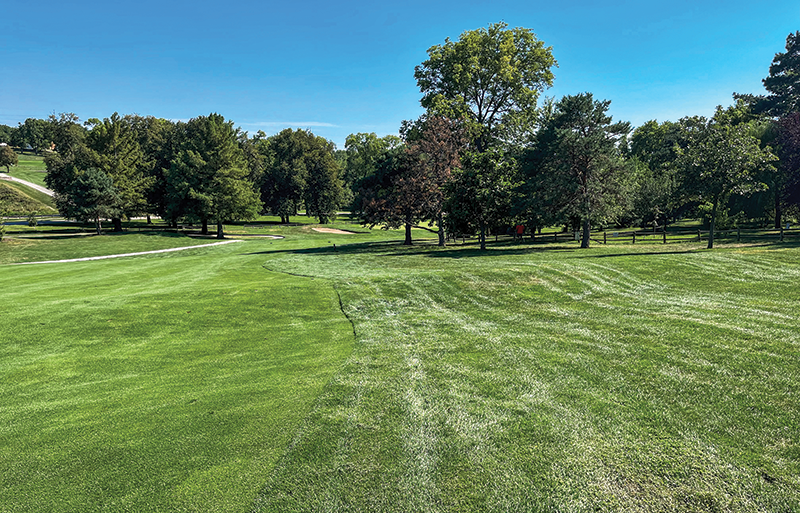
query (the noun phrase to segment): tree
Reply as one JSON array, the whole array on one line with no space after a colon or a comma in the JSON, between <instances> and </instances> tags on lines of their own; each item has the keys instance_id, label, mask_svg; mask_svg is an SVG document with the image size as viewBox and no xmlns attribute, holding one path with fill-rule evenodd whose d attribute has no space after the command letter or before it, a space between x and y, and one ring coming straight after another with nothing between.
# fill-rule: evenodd
<instances>
[{"instance_id":1,"label":"tree","mask_svg":"<svg viewBox=\"0 0 800 513\"><path fill-rule=\"evenodd\" d=\"M17 128L11 126L0 124L0 143L14 144L15 140L17 136Z\"/></svg>"},{"instance_id":2,"label":"tree","mask_svg":"<svg viewBox=\"0 0 800 513\"><path fill-rule=\"evenodd\" d=\"M30 147L38 154L43 150L50 149L51 133L50 135L51 128L49 123L45 120L33 118L28 118L22 123L20 123L14 135L14 139L12 143L24 150L25 148Z\"/></svg>"},{"instance_id":3,"label":"tree","mask_svg":"<svg viewBox=\"0 0 800 513\"><path fill-rule=\"evenodd\" d=\"M131 116L121 117L116 112L109 118L105 118L101 121L95 118L89 120L85 123L90 129L86 137L85 143L92 152L96 167L104 171L112 180L117 191L120 202L117 209L121 216L130 216L143 213L147 208L147 192L154 182L154 178L146 174L146 163L137 134L133 127L134 120ZM122 231L121 217L112 218L115 231Z\"/></svg>"},{"instance_id":4,"label":"tree","mask_svg":"<svg viewBox=\"0 0 800 513\"><path fill-rule=\"evenodd\" d=\"M16 152L9 146L5 145L0 147L0 167L5 166L7 171L10 172L10 166L16 166L18 163L18 158Z\"/></svg>"},{"instance_id":5,"label":"tree","mask_svg":"<svg viewBox=\"0 0 800 513\"><path fill-rule=\"evenodd\" d=\"M375 173L377 165L385 156L386 152L402 145L402 141L398 136L388 135L380 138L374 133L359 133L348 135L345 142L345 163L342 177L344 184L354 195L358 192L361 181Z\"/></svg>"},{"instance_id":6,"label":"tree","mask_svg":"<svg viewBox=\"0 0 800 513\"><path fill-rule=\"evenodd\" d=\"M66 217L76 219L83 222L94 221L98 236L102 233L101 219L115 217L119 215L118 205L119 199L117 192L110 177L102 171L95 168L90 168L85 171L79 172L65 193L57 193L54 198L60 213Z\"/></svg>"},{"instance_id":7,"label":"tree","mask_svg":"<svg viewBox=\"0 0 800 513\"><path fill-rule=\"evenodd\" d=\"M720 205L732 194L746 194L764 187L755 180L757 171L776 159L769 149L761 149L758 140L748 133L748 128L745 124L734 126L708 122L692 135L692 143L682 152L679 162L684 190L693 191L697 198L710 204L711 216L708 249L713 249L715 224Z\"/></svg>"},{"instance_id":8,"label":"tree","mask_svg":"<svg viewBox=\"0 0 800 513\"><path fill-rule=\"evenodd\" d=\"M446 39L444 45L435 45L428 49L428 59L415 68L415 77L423 96L421 103L423 107L436 114L466 122L477 151L485 151L492 143L499 125L520 115L534 111L539 94L553 83L553 74L551 68L557 64L551 53L551 47L545 47L530 29L520 28L507 29L507 24L500 22L481 29L463 32L457 42Z\"/></svg>"},{"instance_id":9,"label":"tree","mask_svg":"<svg viewBox=\"0 0 800 513\"><path fill-rule=\"evenodd\" d=\"M439 116L431 116L426 118L420 137L409 144L408 149L418 170L420 183L424 185L420 199L428 204L422 209L427 211L430 220L436 222L438 227L438 246L445 246L444 199L444 188L451 178L453 170L460 167L460 155L466 144L465 136L462 127L458 122Z\"/></svg>"},{"instance_id":10,"label":"tree","mask_svg":"<svg viewBox=\"0 0 800 513\"><path fill-rule=\"evenodd\" d=\"M464 157L461 168L453 171L452 179L445 185L446 197L444 208L448 213L447 222L451 230L463 233L479 233L480 250L486 250L486 236L489 227L496 227L508 223L514 198L514 190L518 186L517 169L514 162L508 158L499 149L493 148L482 152L467 152Z\"/></svg>"},{"instance_id":11,"label":"tree","mask_svg":"<svg viewBox=\"0 0 800 513\"><path fill-rule=\"evenodd\" d=\"M226 122L223 116L213 113L208 116L200 116L187 122L179 150L166 175L167 216L171 219L184 217L202 222L202 233L208 233L208 221L214 221L217 225L217 238L223 238L223 221L253 218L262 207L248 175L243 153L238 143L238 131L230 120Z\"/></svg>"},{"instance_id":12,"label":"tree","mask_svg":"<svg viewBox=\"0 0 800 513\"><path fill-rule=\"evenodd\" d=\"M308 173L307 186L304 195L304 202L307 215L317 217L320 224L326 224L335 217L342 200L343 190L339 174L339 168L334 156L334 144L319 137L313 155L308 155Z\"/></svg>"},{"instance_id":13,"label":"tree","mask_svg":"<svg viewBox=\"0 0 800 513\"><path fill-rule=\"evenodd\" d=\"M166 175L180 148L185 123L147 116L130 115L126 116L141 148L143 172L150 185L144 192L147 206L148 222L150 222L150 213L157 213L174 224L175 219L170 219L166 214L167 201L166 192Z\"/></svg>"},{"instance_id":14,"label":"tree","mask_svg":"<svg viewBox=\"0 0 800 513\"><path fill-rule=\"evenodd\" d=\"M56 151L63 155L68 155L77 152L82 147L88 131L80 123L78 116L73 113L62 113L57 116L53 114L48 117L47 123L49 127L48 133Z\"/></svg>"},{"instance_id":15,"label":"tree","mask_svg":"<svg viewBox=\"0 0 800 513\"><path fill-rule=\"evenodd\" d=\"M765 96L739 95L735 93L734 97L747 100L753 104L754 110L758 113L765 113L773 117L780 117L790 113L800 111L800 31L788 35L786 41L786 52L776 53L769 70L769 76L761 80L769 94Z\"/></svg>"},{"instance_id":16,"label":"tree","mask_svg":"<svg viewBox=\"0 0 800 513\"><path fill-rule=\"evenodd\" d=\"M564 97L555 104L552 115L545 119L529 156L527 179L529 189L537 190L554 211L564 216L574 216L580 219L582 228L581 248L589 248L590 230L593 221L610 219L617 215L625 197L626 189L625 185L630 168L622 158L618 145L626 136L630 129L629 122L612 123L612 118L606 114L610 101L595 101L591 93Z\"/></svg>"},{"instance_id":17,"label":"tree","mask_svg":"<svg viewBox=\"0 0 800 513\"><path fill-rule=\"evenodd\" d=\"M380 224L385 228L398 228L405 225L404 245L412 245L411 227L425 217L426 212L423 196L426 185L421 181L411 155L403 146L388 151L382 160L378 162L375 172L362 180L357 202L360 207L357 212L363 224L373 227Z\"/></svg>"},{"instance_id":18,"label":"tree","mask_svg":"<svg viewBox=\"0 0 800 513\"><path fill-rule=\"evenodd\" d=\"M785 187L783 191L783 196L787 204L795 206L800 206L800 113L795 112L781 119L779 123L779 145L780 167L784 173L785 181Z\"/></svg>"},{"instance_id":19,"label":"tree","mask_svg":"<svg viewBox=\"0 0 800 513\"><path fill-rule=\"evenodd\" d=\"M334 157L334 144L308 131L287 129L276 135L257 144L258 151L264 156L264 172L260 186L262 199L267 209L281 217L281 222L289 222L289 215L296 215L301 205L305 206L307 215L316 216L321 223L327 223L333 216L340 205L342 196L342 188L338 166Z\"/></svg>"},{"instance_id":20,"label":"tree","mask_svg":"<svg viewBox=\"0 0 800 513\"><path fill-rule=\"evenodd\" d=\"M690 130L685 130L681 123L667 121L660 123L652 119L634 130L630 139L630 157L639 161L633 165L636 169L636 190L632 199L632 215L644 224L651 222L665 224L679 212L683 204L678 190L677 171L677 162L680 149L688 147ZM693 118L684 118L688 121Z\"/></svg>"}]
</instances>

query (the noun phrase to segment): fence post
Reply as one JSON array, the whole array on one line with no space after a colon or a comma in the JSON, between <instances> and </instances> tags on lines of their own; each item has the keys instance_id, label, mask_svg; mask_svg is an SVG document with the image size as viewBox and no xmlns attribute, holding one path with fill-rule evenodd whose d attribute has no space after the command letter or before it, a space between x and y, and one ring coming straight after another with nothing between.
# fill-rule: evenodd
<instances>
[{"instance_id":1,"label":"fence post","mask_svg":"<svg viewBox=\"0 0 800 513\"><path fill-rule=\"evenodd\" d=\"M784 229L782 224L780 227L780 241L783 242L784 240Z\"/></svg>"},{"instance_id":2,"label":"fence post","mask_svg":"<svg viewBox=\"0 0 800 513\"><path fill-rule=\"evenodd\" d=\"M667 237L666 230L664 227L663 234L663 244L666 244L667 242Z\"/></svg>"},{"instance_id":3,"label":"fence post","mask_svg":"<svg viewBox=\"0 0 800 513\"><path fill-rule=\"evenodd\" d=\"M557 243L557 239L558 233L556 232L554 232L554 242Z\"/></svg>"},{"instance_id":4,"label":"fence post","mask_svg":"<svg viewBox=\"0 0 800 513\"><path fill-rule=\"evenodd\" d=\"M604 245L607 244L607 235L605 229L603 232L603 243Z\"/></svg>"},{"instance_id":5,"label":"fence post","mask_svg":"<svg viewBox=\"0 0 800 513\"><path fill-rule=\"evenodd\" d=\"M635 244L636 242L636 232L634 232L636 231L632 232L633 239L632 243Z\"/></svg>"},{"instance_id":6,"label":"fence post","mask_svg":"<svg viewBox=\"0 0 800 513\"><path fill-rule=\"evenodd\" d=\"M737 242L740 242L741 236L741 231L740 227L737 227Z\"/></svg>"},{"instance_id":7,"label":"fence post","mask_svg":"<svg viewBox=\"0 0 800 513\"><path fill-rule=\"evenodd\" d=\"M697 236L697 240L700 241L701 241L701 230L698 229Z\"/></svg>"}]
</instances>

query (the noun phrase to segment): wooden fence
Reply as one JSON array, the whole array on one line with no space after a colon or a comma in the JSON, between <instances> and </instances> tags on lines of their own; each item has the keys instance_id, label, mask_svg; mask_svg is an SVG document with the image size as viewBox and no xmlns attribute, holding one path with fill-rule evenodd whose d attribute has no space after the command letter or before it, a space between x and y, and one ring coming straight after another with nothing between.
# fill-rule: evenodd
<instances>
[{"instance_id":1,"label":"wooden fence","mask_svg":"<svg viewBox=\"0 0 800 513\"><path fill-rule=\"evenodd\" d=\"M608 230L591 232L590 237L592 242L604 244L625 243L660 243L665 244L669 243L696 242L707 241L709 236L709 230L672 230L668 229L655 231L651 230ZM800 240L800 228L793 229L731 229L715 230L714 241L726 242L785 241L789 239ZM531 234L525 235L524 240L533 242L548 243L554 243L572 241L580 241L582 232L555 232L553 233Z\"/></svg>"}]
</instances>

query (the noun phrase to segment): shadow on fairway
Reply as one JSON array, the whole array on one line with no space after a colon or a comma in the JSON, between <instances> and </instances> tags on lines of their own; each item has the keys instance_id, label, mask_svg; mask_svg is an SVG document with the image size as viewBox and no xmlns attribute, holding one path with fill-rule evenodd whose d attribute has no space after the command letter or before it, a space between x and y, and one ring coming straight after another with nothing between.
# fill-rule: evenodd
<instances>
[{"instance_id":1,"label":"shadow on fairway","mask_svg":"<svg viewBox=\"0 0 800 513\"><path fill-rule=\"evenodd\" d=\"M408 256L424 256L432 258L448 258L453 259L487 257L493 257L505 255L515 255L536 254L546 252L573 252L577 249L564 246L554 246L542 247L522 246L516 247L511 244L502 243L493 245L482 251L476 245L461 245L442 248L433 243L420 243L410 246L403 245L401 241L383 241L381 242L370 242L339 244L311 248L278 250L246 253L246 255L287 254L312 255L340 255L367 254L375 256L397 257Z\"/></svg>"}]
</instances>

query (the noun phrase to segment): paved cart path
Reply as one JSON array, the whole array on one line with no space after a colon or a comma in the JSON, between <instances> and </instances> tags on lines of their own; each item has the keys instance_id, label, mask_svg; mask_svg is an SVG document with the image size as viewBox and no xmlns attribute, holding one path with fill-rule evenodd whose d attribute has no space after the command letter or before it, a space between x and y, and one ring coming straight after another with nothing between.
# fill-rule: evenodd
<instances>
[{"instance_id":1,"label":"paved cart path","mask_svg":"<svg viewBox=\"0 0 800 513\"><path fill-rule=\"evenodd\" d=\"M0 179L13 181L20 183L43 193L47 195L52 197L55 193L53 191L37 184L14 177L9 175L5 173L0 173Z\"/></svg>"},{"instance_id":2,"label":"paved cart path","mask_svg":"<svg viewBox=\"0 0 800 513\"><path fill-rule=\"evenodd\" d=\"M78 258L72 259L15 263L9 265L23 265L40 264L59 263L74 262L98 260L116 258L144 255L151 254L171 252L208 247L213 246L238 242L244 242L238 239L233 239L214 243L191 246L148 251L131 253L110 255Z\"/></svg>"}]
</instances>

